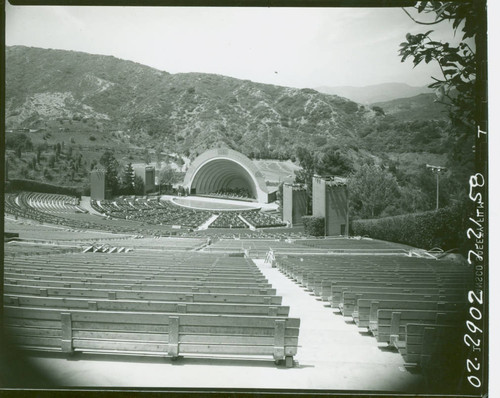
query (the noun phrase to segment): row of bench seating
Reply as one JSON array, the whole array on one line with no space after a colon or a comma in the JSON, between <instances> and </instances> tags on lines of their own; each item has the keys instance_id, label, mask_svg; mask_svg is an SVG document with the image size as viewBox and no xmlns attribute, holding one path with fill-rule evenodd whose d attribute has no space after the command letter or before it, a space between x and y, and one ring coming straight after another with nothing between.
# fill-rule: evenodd
<instances>
[{"instance_id":1,"label":"row of bench seating","mask_svg":"<svg viewBox=\"0 0 500 398\"><path fill-rule=\"evenodd\" d=\"M190 209L175 205L169 201L149 200L130 198L131 199L122 198L117 200L91 201L92 207L96 210L111 217L131 220L138 219L144 220L152 224L179 224L194 228L198 227L208 220L215 212L211 210L200 210ZM260 212L260 210L249 210L241 213L236 211L220 212L218 218L209 226L212 228L248 228L248 225L239 218L240 215L244 217L247 222L256 228L285 226L285 224L276 217Z\"/></svg>"},{"instance_id":2,"label":"row of bench seating","mask_svg":"<svg viewBox=\"0 0 500 398\"><path fill-rule=\"evenodd\" d=\"M65 352L86 351L121 352L176 357L183 354L246 355L272 355L275 361L284 361L287 366L293 366L293 357L297 351L300 320L289 317L289 307L281 305L282 300L253 263L244 258L191 254L140 254L132 253L116 255L100 254L98 265L95 255L81 253L70 256L58 255L37 256L26 259L5 259L5 323L20 345L27 349L57 350Z\"/></svg>"},{"instance_id":3,"label":"row of bench seating","mask_svg":"<svg viewBox=\"0 0 500 398\"><path fill-rule=\"evenodd\" d=\"M158 224L152 225L142 222L122 219L112 220L106 220L96 216L81 213L77 209L75 214L66 212L57 214L42 211L30 205L28 200L30 193L25 192L21 192L17 194L5 194L5 213L18 217L34 220L38 222L65 226L79 230L93 230L108 231L114 233L127 233L149 235L167 235L172 233L171 227L164 227ZM177 230L173 233L177 234Z\"/></svg>"},{"instance_id":4,"label":"row of bench seating","mask_svg":"<svg viewBox=\"0 0 500 398\"><path fill-rule=\"evenodd\" d=\"M276 266L285 274L339 310L342 315L373 335L379 343L387 344L400 352L406 363L419 366L423 371L428 379L454 378L455 383L461 376L460 369L451 363L443 353L450 352L456 357L466 355L465 350L455 346L457 336L464 333L467 292L471 289L472 277L470 270L464 266L448 262L429 259L393 256L350 256L335 255L331 256L277 256Z\"/></svg>"},{"instance_id":5,"label":"row of bench seating","mask_svg":"<svg viewBox=\"0 0 500 398\"><path fill-rule=\"evenodd\" d=\"M79 202L78 198L66 195L57 194L39 193L32 192L28 194L28 204L32 207L36 209L44 212L53 213L66 213L83 212L84 210L79 207Z\"/></svg>"}]
</instances>

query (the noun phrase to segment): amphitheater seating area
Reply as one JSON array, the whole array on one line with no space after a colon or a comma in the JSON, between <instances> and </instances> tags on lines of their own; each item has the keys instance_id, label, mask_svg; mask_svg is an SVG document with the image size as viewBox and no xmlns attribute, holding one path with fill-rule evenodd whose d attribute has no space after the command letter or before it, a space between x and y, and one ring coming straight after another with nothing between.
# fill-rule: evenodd
<instances>
[{"instance_id":1,"label":"amphitheater seating area","mask_svg":"<svg viewBox=\"0 0 500 398\"><path fill-rule=\"evenodd\" d=\"M219 214L217 218L209 225L209 228L248 228L248 225L244 221L239 218L239 213L233 212L224 212Z\"/></svg>"},{"instance_id":2,"label":"amphitheater seating area","mask_svg":"<svg viewBox=\"0 0 500 398\"><path fill-rule=\"evenodd\" d=\"M286 224L276 217L259 211L252 211L254 210L242 213L242 217L249 223L256 228L276 227L285 226Z\"/></svg>"},{"instance_id":3,"label":"amphitheater seating area","mask_svg":"<svg viewBox=\"0 0 500 398\"><path fill-rule=\"evenodd\" d=\"M189 227L195 228L207 221L211 216L211 212L180 207L166 201L148 200L136 200L118 199L120 200L92 202L93 208L111 217L130 220L139 220L148 224L156 225L158 224L183 225Z\"/></svg>"},{"instance_id":4,"label":"amphitheater seating area","mask_svg":"<svg viewBox=\"0 0 500 398\"><path fill-rule=\"evenodd\" d=\"M79 351L157 355L176 358L181 355L247 355L270 356L278 363L283 361L288 367L293 366L293 357L297 351L300 320L288 317L289 307L281 305L281 299L256 266L245 258L217 256L197 253L185 254L99 254L99 268L95 267L95 254L74 254L68 255L45 255L23 258L7 258L5 266L5 325L16 336L17 342L22 348L70 353Z\"/></svg>"},{"instance_id":5,"label":"amphitheater seating area","mask_svg":"<svg viewBox=\"0 0 500 398\"><path fill-rule=\"evenodd\" d=\"M32 219L42 223L47 223L67 226L72 228L104 230L119 233L132 233L136 232L153 235L164 235L168 233L164 227L169 226L196 229L205 223L214 215L213 211L192 209L179 206L169 201L132 197L121 197L114 200L93 201L89 202L93 210L107 217L106 221L90 214L80 206L77 198L64 195L21 192L17 194L5 194L5 212L14 216ZM278 227L285 226L283 222L274 216L263 213L258 210L252 210L243 212L221 212L209 228L239 228L248 230L249 225L257 228Z\"/></svg>"},{"instance_id":6,"label":"amphitheater seating area","mask_svg":"<svg viewBox=\"0 0 500 398\"><path fill-rule=\"evenodd\" d=\"M21 238L4 242L4 282L5 324L24 349L63 352L97 352L163 356L174 358L184 355L264 356L290 367L297 352L300 320L289 316L289 309L250 258L269 259L276 268L332 309L332 315L356 326L380 346L400 354L407 366L418 366L430 383L459 384L468 352L463 340L467 316L467 293L473 288L471 270L464 265L450 261L408 256L410 248L395 243L357 238L311 238L290 230L275 216L258 210L232 211L194 210L165 201L143 197L121 197L111 201L91 201L92 208L103 215L88 214L75 198L63 195L22 192L5 195L5 227ZM164 238L174 230L178 238ZM209 229L192 231L203 224ZM90 245L87 252L82 253L82 245Z\"/></svg>"},{"instance_id":7,"label":"amphitheater seating area","mask_svg":"<svg viewBox=\"0 0 500 398\"><path fill-rule=\"evenodd\" d=\"M164 201L126 198L110 201L92 201L91 205L97 211L111 217L130 220L141 220L151 224L178 224L193 228L196 228L205 223L213 216L214 212L210 210L197 210L178 206L169 201ZM280 219L274 216L266 214L258 210L249 210L251 211L238 212L232 211L220 212L216 220L210 224L209 228L248 228L248 223L256 228L279 227L286 225ZM247 223L240 219L243 217Z\"/></svg>"},{"instance_id":8,"label":"amphitheater seating area","mask_svg":"<svg viewBox=\"0 0 500 398\"><path fill-rule=\"evenodd\" d=\"M458 339L464 335L467 293L472 287L471 273L467 267L450 262L411 257L373 256L356 255L352 256L333 255L335 256L277 256L275 265L286 275L328 303L348 320L352 319L362 330L367 330L378 342L398 350L408 364L420 366L427 377L435 381L456 383L459 379L465 352L459 349Z\"/></svg>"}]
</instances>

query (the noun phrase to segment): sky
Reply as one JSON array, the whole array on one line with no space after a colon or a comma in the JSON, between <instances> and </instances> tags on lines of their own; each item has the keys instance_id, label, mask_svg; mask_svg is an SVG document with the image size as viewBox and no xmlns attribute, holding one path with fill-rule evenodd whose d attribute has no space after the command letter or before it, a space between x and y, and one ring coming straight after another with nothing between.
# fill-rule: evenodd
<instances>
[{"instance_id":1,"label":"sky","mask_svg":"<svg viewBox=\"0 0 500 398\"><path fill-rule=\"evenodd\" d=\"M400 82L415 86L423 86L432 83L431 76L441 76L437 65L421 65L414 69L411 60L401 64L398 49L407 32L416 33L424 31L427 27L417 25L399 8L265 8L191 7L113 7L13 6L6 3L6 46L16 45L80 51L95 54L109 55L143 64L171 73L197 72L212 73L258 82L298 88L328 86L363 86L391 82ZM442 23L431 27L434 39L453 40L453 29L447 24Z\"/></svg>"}]
</instances>

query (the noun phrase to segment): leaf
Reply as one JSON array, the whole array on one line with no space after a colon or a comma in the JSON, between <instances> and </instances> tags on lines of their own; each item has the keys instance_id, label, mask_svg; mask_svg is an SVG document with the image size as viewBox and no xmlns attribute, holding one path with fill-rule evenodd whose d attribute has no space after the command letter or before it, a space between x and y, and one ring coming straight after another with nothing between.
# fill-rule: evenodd
<instances>
[{"instance_id":1,"label":"leaf","mask_svg":"<svg viewBox=\"0 0 500 398\"><path fill-rule=\"evenodd\" d=\"M427 1L421 1L419 5L417 11L418 9L418 13L421 13L425 8L427 4Z\"/></svg>"}]
</instances>

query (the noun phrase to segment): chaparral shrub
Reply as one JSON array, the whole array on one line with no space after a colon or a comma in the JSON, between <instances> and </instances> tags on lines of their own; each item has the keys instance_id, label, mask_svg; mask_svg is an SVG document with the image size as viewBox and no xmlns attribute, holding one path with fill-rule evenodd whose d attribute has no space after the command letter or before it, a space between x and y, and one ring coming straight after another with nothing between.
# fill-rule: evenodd
<instances>
[{"instance_id":1,"label":"chaparral shrub","mask_svg":"<svg viewBox=\"0 0 500 398\"><path fill-rule=\"evenodd\" d=\"M457 249L464 254L468 242L466 234L468 218L468 208L464 205L455 205L446 208L420 213L416 213L378 219L356 220L352 222L352 231L354 235L364 236L399 243L406 244L411 246L428 250L433 248L438 247L444 250Z\"/></svg>"},{"instance_id":2,"label":"chaparral shrub","mask_svg":"<svg viewBox=\"0 0 500 398\"><path fill-rule=\"evenodd\" d=\"M302 219L305 234L313 236L324 236L325 232L325 221L324 217L307 216L303 216Z\"/></svg>"},{"instance_id":3,"label":"chaparral shrub","mask_svg":"<svg viewBox=\"0 0 500 398\"><path fill-rule=\"evenodd\" d=\"M82 193L82 188L77 187L65 186L60 186L41 182L32 180L18 179L11 179L9 182L9 186L5 186L6 192L27 191L34 192L49 193L81 197Z\"/></svg>"}]
</instances>

